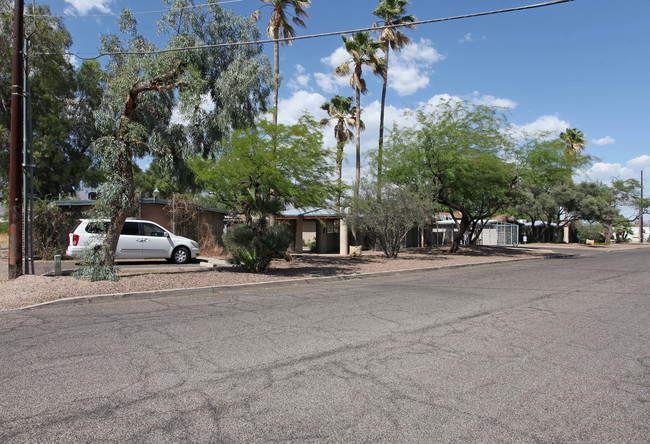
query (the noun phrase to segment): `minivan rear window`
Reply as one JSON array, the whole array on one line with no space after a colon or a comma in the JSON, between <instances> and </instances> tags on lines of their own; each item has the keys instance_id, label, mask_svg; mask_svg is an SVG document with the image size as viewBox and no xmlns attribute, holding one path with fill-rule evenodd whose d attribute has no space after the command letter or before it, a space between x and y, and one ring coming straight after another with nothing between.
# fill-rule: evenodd
<instances>
[{"instance_id":1,"label":"minivan rear window","mask_svg":"<svg viewBox=\"0 0 650 444\"><path fill-rule=\"evenodd\" d=\"M96 221L92 221L87 224L85 228L85 231L92 234L104 234L107 232L109 224L108 222Z\"/></svg>"}]
</instances>

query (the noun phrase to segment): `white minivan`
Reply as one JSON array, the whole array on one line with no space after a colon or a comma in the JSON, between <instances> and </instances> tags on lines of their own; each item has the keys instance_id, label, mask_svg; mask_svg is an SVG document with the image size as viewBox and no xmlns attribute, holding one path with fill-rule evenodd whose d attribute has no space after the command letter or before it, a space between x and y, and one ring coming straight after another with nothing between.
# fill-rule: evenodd
<instances>
[{"instance_id":1,"label":"white minivan","mask_svg":"<svg viewBox=\"0 0 650 444\"><path fill-rule=\"evenodd\" d=\"M145 258L163 258L178 264L188 263L199 255L199 243L193 240L173 234L154 222L145 220L128 218L125 223L118 241L115 257L119 259L128 258L138 259ZM82 219L80 223L69 236L69 245L65 254L73 258L80 255L83 250L101 245L104 239L109 223L108 219L100 220Z\"/></svg>"}]
</instances>

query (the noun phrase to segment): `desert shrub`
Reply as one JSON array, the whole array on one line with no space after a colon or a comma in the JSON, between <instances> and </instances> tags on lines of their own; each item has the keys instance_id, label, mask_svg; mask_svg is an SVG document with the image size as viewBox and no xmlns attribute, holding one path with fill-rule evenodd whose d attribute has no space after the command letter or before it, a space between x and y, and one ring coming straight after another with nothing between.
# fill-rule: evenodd
<instances>
[{"instance_id":1,"label":"desert shrub","mask_svg":"<svg viewBox=\"0 0 650 444\"><path fill-rule=\"evenodd\" d=\"M198 225L199 211L199 205L197 200L183 195L175 195L171 203L165 206L165 211L174 219L174 234L192 239L199 239Z\"/></svg>"},{"instance_id":2,"label":"desert shrub","mask_svg":"<svg viewBox=\"0 0 650 444\"><path fill-rule=\"evenodd\" d=\"M218 242L217 236L215 235L213 227L209 223L205 221L201 223L201 232L199 240L201 255L205 256L218 257L222 257L225 253L223 248Z\"/></svg>"},{"instance_id":3,"label":"desert shrub","mask_svg":"<svg viewBox=\"0 0 650 444\"><path fill-rule=\"evenodd\" d=\"M34 203L33 222L34 244L34 255L46 259L52 259L55 254L63 254L66 250L69 239L69 233L73 231L79 221L76 214L64 211L60 208L51 203L47 203L44 201L36 200Z\"/></svg>"},{"instance_id":4,"label":"desert shrub","mask_svg":"<svg viewBox=\"0 0 650 444\"><path fill-rule=\"evenodd\" d=\"M102 256L98 250L104 248L104 249L109 248L104 244L101 245L84 249L78 258L78 264L77 268L73 274L73 277L93 282L106 280L113 281L119 280L117 268L113 260L108 264L102 261Z\"/></svg>"},{"instance_id":5,"label":"desert shrub","mask_svg":"<svg viewBox=\"0 0 650 444\"><path fill-rule=\"evenodd\" d=\"M575 226L579 242L584 243L588 240L593 240L598 243L605 242L608 229L600 223L578 222Z\"/></svg>"},{"instance_id":6,"label":"desert shrub","mask_svg":"<svg viewBox=\"0 0 650 444\"><path fill-rule=\"evenodd\" d=\"M224 243L231 256L230 262L241 266L246 272L258 272L266 270L269 266L273 258L280 255L284 255L291 242L291 235L290 231L286 226L278 225L268 227L262 232L254 227L249 227L246 225L243 224L230 227L224 237Z\"/></svg>"}]
</instances>

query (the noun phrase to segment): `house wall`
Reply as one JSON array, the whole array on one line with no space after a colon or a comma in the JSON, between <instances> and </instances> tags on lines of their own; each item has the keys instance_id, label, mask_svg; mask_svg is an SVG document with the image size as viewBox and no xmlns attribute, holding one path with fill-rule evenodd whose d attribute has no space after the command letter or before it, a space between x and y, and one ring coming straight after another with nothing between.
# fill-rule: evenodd
<instances>
[{"instance_id":1,"label":"house wall","mask_svg":"<svg viewBox=\"0 0 650 444\"><path fill-rule=\"evenodd\" d=\"M308 250L310 242L317 240L316 239L316 234L317 222L313 220L305 220L303 223L303 229L302 234L303 244Z\"/></svg>"},{"instance_id":2,"label":"house wall","mask_svg":"<svg viewBox=\"0 0 650 444\"><path fill-rule=\"evenodd\" d=\"M157 223L165 228L171 232L173 232L173 226L172 219L171 215L164 210L164 205L159 204L155 204L143 203L141 206L141 219L149 220Z\"/></svg>"}]
</instances>

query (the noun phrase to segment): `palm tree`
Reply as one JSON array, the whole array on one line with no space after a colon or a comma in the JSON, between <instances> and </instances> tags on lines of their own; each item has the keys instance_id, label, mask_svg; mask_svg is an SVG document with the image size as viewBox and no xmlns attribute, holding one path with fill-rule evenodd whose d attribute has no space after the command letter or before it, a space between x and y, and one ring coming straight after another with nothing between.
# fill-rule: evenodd
<instances>
[{"instance_id":1,"label":"palm tree","mask_svg":"<svg viewBox=\"0 0 650 444\"><path fill-rule=\"evenodd\" d=\"M325 118L320 121L321 126L326 126L330 124L330 119L337 121L334 127L334 134L337 144L337 153L336 157L337 173L337 198L336 202L337 210L340 209L342 182L342 164L345 144L354 139L354 134L350 128L356 128L356 108L352 106L354 98L337 95L330 100L330 102L326 102L321 105L321 109L328 113L329 118ZM365 130L365 126L362 120L360 123L361 130Z\"/></svg>"},{"instance_id":2,"label":"palm tree","mask_svg":"<svg viewBox=\"0 0 650 444\"><path fill-rule=\"evenodd\" d=\"M567 154L574 156L585 150L587 141L583 132L575 128L567 128L564 132L560 133L559 138L564 142Z\"/></svg>"},{"instance_id":3,"label":"palm tree","mask_svg":"<svg viewBox=\"0 0 650 444\"><path fill-rule=\"evenodd\" d=\"M379 41L383 43L384 61L386 72L383 78L383 84L381 102L379 136L377 158L377 171L378 193L381 193L383 150L384 119L385 111L385 102L387 89L389 54L390 50L399 51L405 46L410 43L410 39L403 33L399 29L399 27L406 27L413 30L416 27L412 24L417 19L412 15L404 15L406 5L410 5L410 2L406 0L382 0L377 8L372 14L383 19L383 22L377 22L372 25L376 28L387 26L395 26L388 28L383 28L380 32Z\"/></svg>"},{"instance_id":4,"label":"palm tree","mask_svg":"<svg viewBox=\"0 0 650 444\"><path fill-rule=\"evenodd\" d=\"M280 73L279 66L279 58L280 34L284 38L292 38L296 36L295 31L289 21L304 28L306 26L301 17L309 18L309 15L304 10L310 6L310 0L260 0L272 7L272 12L267 29L267 35L274 40L274 72L276 81L274 87L274 111L273 122L276 127L278 122L277 116L278 110L279 82ZM252 14L253 21L259 20L260 12L260 8ZM293 8L293 15L286 13L288 8ZM290 39L284 42L289 45L292 43Z\"/></svg>"},{"instance_id":5,"label":"palm tree","mask_svg":"<svg viewBox=\"0 0 650 444\"><path fill-rule=\"evenodd\" d=\"M365 65L371 68L375 74L385 76L385 68L384 61L377 55L377 51L382 48L382 43L378 41L371 39L369 32L359 32L354 34L351 38L342 37L347 52L351 55L351 59L344 61L340 66L335 69L335 75L341 77L350 75L350 86L356 91L356 168L354 192L355 202L359 196L361 153L360 144L361 118L361 93L367 93L366 81L362 77L362 67Z\"/></svg>"}]
</instances>

